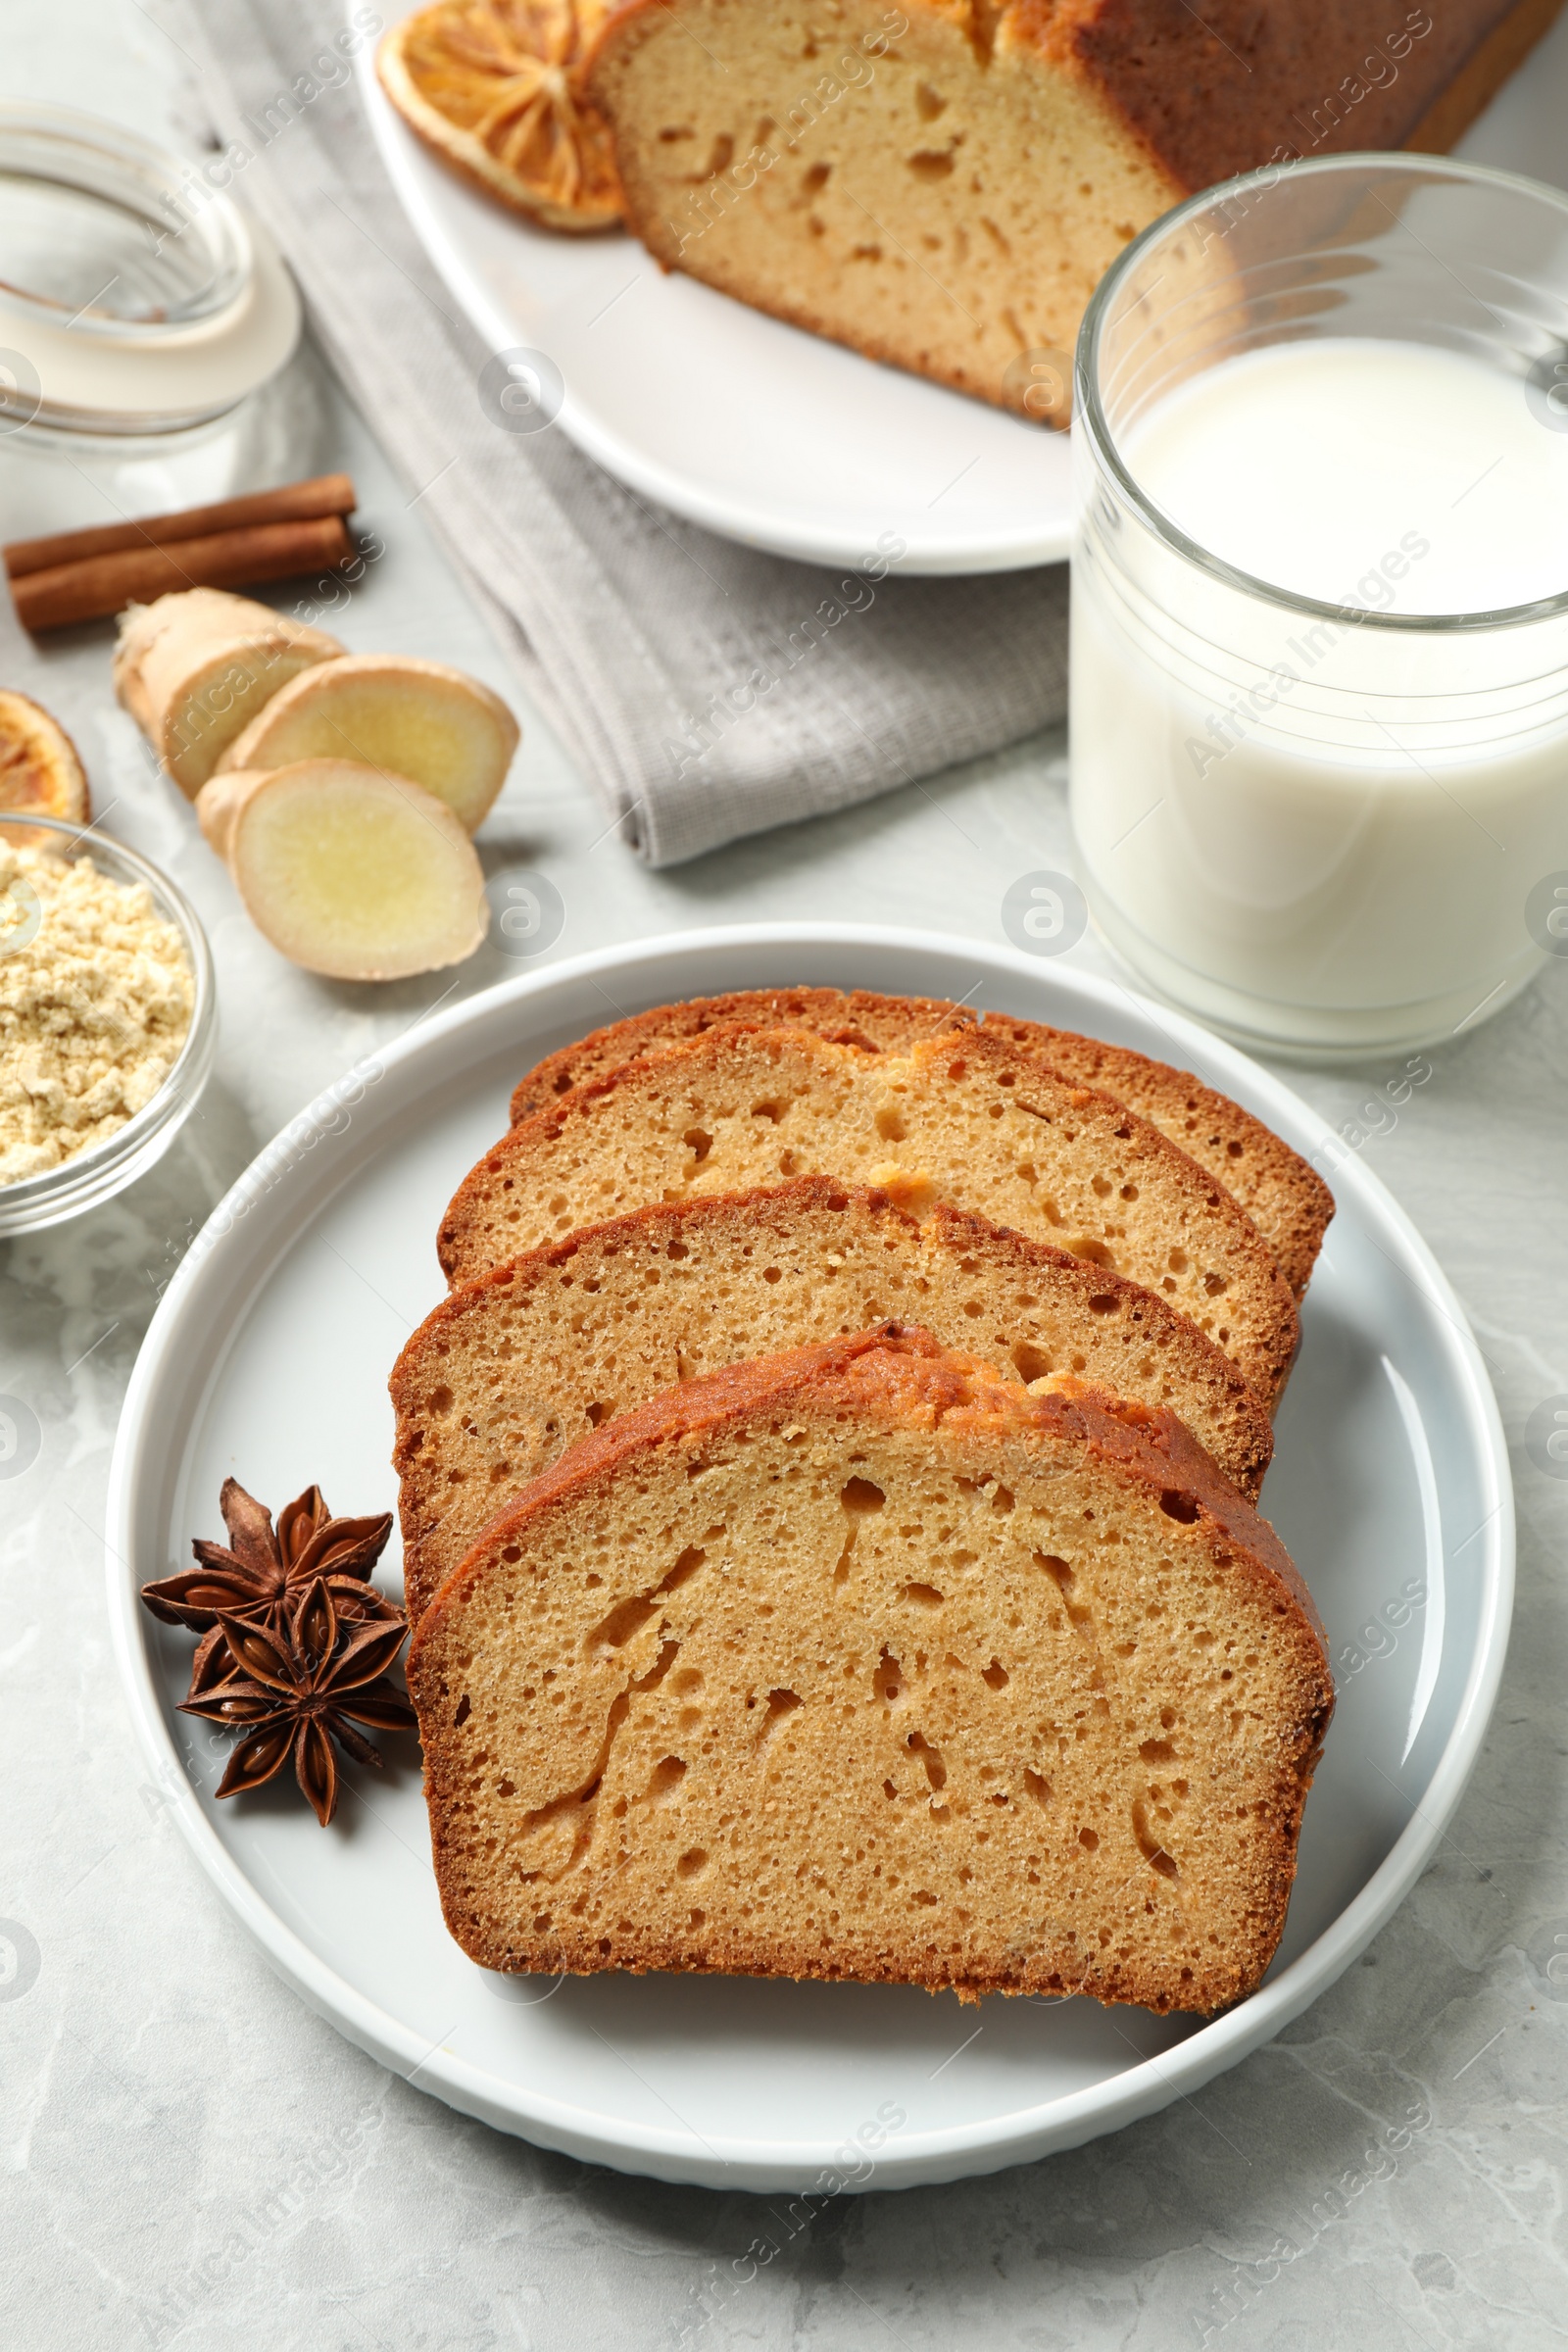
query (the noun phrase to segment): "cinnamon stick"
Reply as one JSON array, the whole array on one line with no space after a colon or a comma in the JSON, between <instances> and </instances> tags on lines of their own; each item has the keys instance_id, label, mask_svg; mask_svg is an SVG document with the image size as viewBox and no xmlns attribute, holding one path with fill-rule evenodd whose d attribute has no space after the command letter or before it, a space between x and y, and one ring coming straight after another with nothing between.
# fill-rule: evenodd
<instances>
[{"instance_id":1,"label":"cinnamon stick","mask_svg":"<svg viewBox=\"0 0 1568 2352\"><path fill-rule=\"evenodd\" d=\"M357 503L352 477L338 472L214 504L133 520L10 543L0 551L11 580L105 555L209 537L239 528L351 514Z\"/></svg>"},{"instance_id":2,"label":"cinnamon stick","mask_svg":"<svg viewBox=\"0 0 1568 2352\"><path fill-rule=\"evenodd\" d=\"M19 619L33 633L114 614L130 602L147 603L164 594L198 586L223 588L258 584L341 564L353 559L355 549L341 512L315 518L276 521L177 540L169 545L143 544L27 572L13 580L12 591Z\"/></svg>"}]
</instances>

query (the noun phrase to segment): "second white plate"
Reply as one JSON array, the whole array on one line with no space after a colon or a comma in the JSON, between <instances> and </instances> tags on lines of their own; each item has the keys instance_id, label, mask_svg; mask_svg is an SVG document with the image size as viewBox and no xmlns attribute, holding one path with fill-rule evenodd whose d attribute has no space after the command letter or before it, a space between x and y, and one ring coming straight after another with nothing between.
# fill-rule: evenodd
<instances>
[{"instance_id":1,"label":"second white plate","mask_svg":"<svg viewBox=\"0 0 1568 2352\"><path fill-rule=\"evenodd\" d=\"M541 230L466 186L420 144L386 100L375 77L372 45L357 59L364 103L391 179L437 270L491 350L542 350L560 370L565 387L558 424L596 462L640 494L716 533L763 550L825 565L862 566L890 537L903 541L902 572L950 574L1023 567L1063 559L1068 549L1070 470L1067 439L786 325L678 273L664 276L642 245L627 235L573 237Z\"/></svg>"}]
</instances>

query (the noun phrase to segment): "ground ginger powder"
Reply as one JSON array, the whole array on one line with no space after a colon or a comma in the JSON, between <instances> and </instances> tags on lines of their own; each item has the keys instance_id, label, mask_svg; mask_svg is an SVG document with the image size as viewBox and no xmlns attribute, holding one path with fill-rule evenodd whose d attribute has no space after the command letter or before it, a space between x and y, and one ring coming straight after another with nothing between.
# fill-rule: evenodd
<instances>
[{"instance_id":1,"label":"ground ginger powder","mask_svg":"<svg viewBox=\"0 0 1568 2352\"><path fill-rule=\"evenodd\" d=\"M193 975L179 929L160 916L146 888L114 882L82 856L74 860L0 843L0 1185L42 1174L111 1137L150 1102L171 1071L189 1029L194 998Z\"/></svg>"}]
</instances>

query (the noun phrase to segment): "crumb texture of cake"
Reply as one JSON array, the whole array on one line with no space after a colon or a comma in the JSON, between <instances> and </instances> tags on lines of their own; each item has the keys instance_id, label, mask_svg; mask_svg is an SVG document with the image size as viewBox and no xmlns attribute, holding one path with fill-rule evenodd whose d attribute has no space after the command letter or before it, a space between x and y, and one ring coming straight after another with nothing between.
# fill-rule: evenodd
<instances>
[{"instance_id":1,"label":"crumb texture of cake","mask_svg":"<svg viewBox=\"0 0 1568 2352\"><path fill-rule=\"evenodd\" d=\"M1311 6L1219 0L1200 11L1158 0L630 0L606 21L588 70L589 89L610 119L628 222L660 262L800 326L998 405L1023 409L1046 388L1033 358L1070 355L1085 305L1104 270L1136 234L1189 193L1274 161L1456 136L1553 16L1560 0L1459 0L1442 11L1398 10L1375 29L1355 0ZM1059 381L1042 414L1065 423Z\"/></svg>"},{"instance_id":2,"label":"crumb texture of cake","mask_svg":"<svg viewBox=\"0 0 1568 2352\"><path fill-rule=\"evenodd\" d=\"M420 1623L408 1669L423 1743L436 1876L449 1930L480 1966L510 1971L688 1970L1056 1993L1208 2013L1250 1992L1269 1964L1285 1923L1302 1807L1334 1701L1321 1626L1280 1543L1172 1417L1072 1382L1038 1397L918 1331L890 1327L749 1364L664 1394L576 1445L493 1523Z\"/></svg>"},{"instance_id":3,"label":"crumb texture of cake","mask_svg":"<svg viewBox=\"0 0 1568 2352\"><path fill-rule=\"evenodd\" d=\"M966 8L832 0L823 8L735 6L732 0L681 0L621 11L603 32L588 83L610 120L628 223L662 263L795 324L998 405L1009 402L1008 368L1033 350L1069 352L1092 288L1132 235L1186 192L1079 74L1049 64L1011 38L1012 11L989 11L1003 39L993 52L976 43ZM1012 405L1020 407L1033 379L1024 368Z\"/></svg>"},{"instance_id":4,"label":"crumb texture of cake","mask_svg":"<svg viewBox=\"0 0 1568 2352\"><path fill-rule=\"evenodd\" d=\"M920 1226L876 1192L808 1176L767 1191L649 1207L520 1258L458 1292L434 1310L405 1348L392 1376L407 1605L415 1622L497 1509L576 1441L661 1391L751 1357L858 1333L889 1319L919 1322L946 1346L964 1348L1023 1383L1079 1374L1127 1398L1174 1411L1240 1491L1254 1499L1273 1448L1269 1417L1229 1359L1162 1298L1059 1250L942 1205Z\"/></svg>"},{"instance_id":5,"label":"crumb texture of cake","mask_svg":"<svg viewBox=\"0 0 1568 2352\"><path fill-rule=\"evenodd\" d=\"M1207 1173L1152 1126L1102 1094L1066 1083L1004 1040L972 1028L922 1041L907 1055L871 1054L799 1029L721 1028L638 1058L516 1127L469 1172L444 1216L437 1248L450 1282L464 1283L582 1227L662 1201L743 1191L812 1173L875 1187L917 1217L944 1200L1125 1276L1165 1297L1222 1349L1271 1408L1294 1356L1299 1325L1290 1290L1251 1220Z\"/></svg>"},{"instance_id":6,"label":"crumb texture of cake","mask_svg":"<svg viewBox=\"0 0 1568 2352\"><path fill-rule=\"evenodd\" d=\"M1148 1119L1221 1182L1251 1217L1273 1251L1298 1299L1303 1296L1335 1204L1330 1190L1309 1163L1243 1106L1187 1072L1122 1047L995 1011L976 1013L947 1001L806 987L739 993L662 1005L607 1026L538 1063L514 1089L510 1109L514 1125L648 1050L703 1033L725 1022L808 1027L834 1042L902 1054L921 1041L955 1027L982 1023L1064 1076L1098 1088Z\"/></svg>"}]
</instances>

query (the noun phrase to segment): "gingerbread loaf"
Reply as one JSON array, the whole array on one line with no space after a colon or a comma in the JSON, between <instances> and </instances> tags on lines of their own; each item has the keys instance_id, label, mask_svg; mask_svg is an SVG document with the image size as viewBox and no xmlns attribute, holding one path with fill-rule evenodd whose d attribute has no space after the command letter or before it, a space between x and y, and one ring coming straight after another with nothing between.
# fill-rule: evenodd
<instances>
[{"instance_id":1,"label":"gingerbread loaf","mask_svg":"<svg viewBox=\"0 0 1568 2352\"><path fill-rule=\"evenodd\" d=\"M809 1027L833 1042L898 1054L953 1027L981 1024L1073 1081L1096 1088L1140 1113L1218 1179L1248 1212L1273 1250L1298 1299L1303 1296L1335 1204L1329 1188L1307 1162L1241 1105L1187 1071L1102 1041L995 1011L977 1013L947 1001L819 987L734 993L661 1005L604 1027L537 1063L514 1088L510 1110L514 1125L636 1055L730 1022Z\"/></svg>"},{"instance_id":2,"label":"gingerbread loaf","mask_svg":"<svg viewBox=\"0 0 1568 2352\"><path fill-rule=\"evenodd\" d=\"M1188 194L1266 164L1366 148L1447 148L1556 16L1562 0L1455 0L1440 9L1395 5L1371 15L1354 0L1205 0L1200 10L1170 0L627 0L602 25L587 71L587 88L610 122L627 221L660 263L792 323L987 401L1064 424L1068 365L1082 313L1102 272L1136 234Z\"/></svg>"},{"instance_id":3,"label":"gingerbread loaf","mask_svg":"<svg viewBox=\"0 0 1568 2352\"><path fill-rule=\"evenodd\" d=\"M501 1505L577 1441L660 1392L754 1356L858 1332L890 1318L919 1322L943 1344L961 1348L1024 1383L1074 1373L1131 1399L1174 1412L1241 1491L1254 1499L1273 1447L1268 1414L1225 1355L1163 1298L1060 1250L942 1205L920 1226L876 1192L813 1176L756 1192L649 1206L524 1255L462 1288L434 1310L405 1347L392 1375L406 1604L415 1623Z\"/></svg>"},{"instance_id":4,"label":"gingerbread loaf","mask_svg":"<svg viewBox=\"0 0 1568 2352\"><path fill-rule=\"evenodd\" d=\"M676 1970L904 1983L959 1992L1069 1993L1209 2013L1256 1987L1284 1928L1302 1807L1334 1700L1321 1626L1280 1543L1172 1417L1070 1381L1038 1397L918 1331L885 1330L736 1367L657 1396L575 1445L491 1524L419 1623L408 1669L423 1743L435 1871L448 1928L474 1962L502 1971Z\"/></svg>"},{"instance_id":5,"label":"gingerbread loaf","mask_svg":"<svg viewBox=\"0 0 1568 2352\"><path fill-rule=\"evenodd\" d=\"M1270 1410L1294 1356L1299 1325L1292 1293L1255 1226L1228 1193L1155 1128L1098 1091L1070 1084L986 1026L947 1032L901 1054L875 1054L803 1030L723 1027L647 1054L565 1097L514 1129L470 1171L443 1217L437 1248L450 1282L459 1285L583 1227L656 1202L732 1193L809 1173L875 1186L916 1216L944 1200L1122 1275L1166 1298L1223 1350Z\"/></svg>"}]
</instances>

